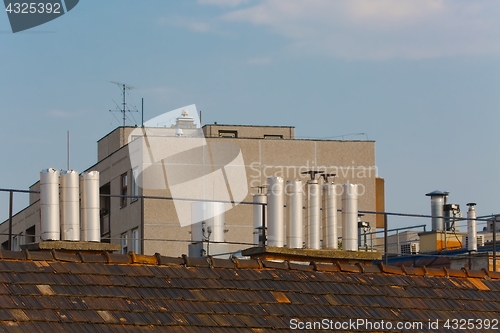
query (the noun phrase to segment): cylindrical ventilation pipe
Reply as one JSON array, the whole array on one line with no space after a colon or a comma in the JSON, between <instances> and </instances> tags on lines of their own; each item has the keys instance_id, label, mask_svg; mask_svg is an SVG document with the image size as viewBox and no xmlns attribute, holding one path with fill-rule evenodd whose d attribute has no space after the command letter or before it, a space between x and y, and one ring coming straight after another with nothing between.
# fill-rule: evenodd
<instances>
[{"instance_id":1,"label":"cylindrical ventilation pipe","mask_svg":"<svg viewBox=\"0 0 500 333\"><path fill-rule=\"evenodd\" d=\"M91 171L89 172L85 172L80 175L81 203L81 240L83 241L100 242L100 228L99 205L99 171Z\"/></svg>"},{"instance_id":2,"label":"cylindrical ventilation pipe","mask_svg":"<svg viewBox=\"0 0 500 333\"><path fill-rule=\"evenodd\" d=\"M303 216L302 211L303 209L302 180L289 180L286 184L286 192L288 201L287 206L288 214L286 231L287 235L286 242L288 248L303 248Z\"/></svg>"},{"instance_id":3,"label":"cylindrical ventilation pipe","mask_svg":"<svg viewBox=\"0 0 500 333\"><path fill-rule=\"evenodd\" d=\"M191 236L192 242L199 242L208 240L211 242L225 242L225 224L224 203L218 202L194 202L192 205L192 221L199 221L191 225ZM206 232L202 232L204 228ZM207 231L210 230L210 233Z\"/></svg>"},{"instance_id":4,"label":"cylindrical ventilation pipe","mask_svg":"<svg viewBox=\"0 0 500 333\"><path fill-rule=\"evenodd\" d=\"M466 203L469 208L467 214L467 218L468 244L468 250L471 251L477 251L477 224L475 218L476 220L476 212L474 207L477 203Z\"/></svg>"},{"instance_id":5,"label":"cylindrical ventilation pipe","mask_svg":"<svg viewBox=\"0 0 500 333\"><path fill-rule=\"evenodd\" d=\"M65 241L80 241L80 223L79 200L79 178L78 171L72 170L60 171L60 197L61 239Z\"/></svg>"},{"instance_id":6,"label":"cylindrical ventilation pipe","mask_svg":"<svg viewBox=\"0 0 500 333\"><path fill-rule=\"evenodd\" d=\"M306 248L315 249L320 249L321 245L320 241L321 237L321 226L320 203L320 187L315 175L320 174L325 172L312 170L310 171L302 172L302 174L310 174L310 179L307 183L306 219L305 235L306 243Z\"/></svg>"},{"instance_id":7,"label":"cylindrical ventilation pipe","mask_svg":"<svg viewBox=\"0 0 500 333\"><path fill-rule=\"evenodd\" d=\"M449 192L434 191L426 194L426 196L431 196L431 211L432 231L444 231L444 222L443 218L444 210L443 205L444 207L445 197L448 197Z\"/></svg>"},{"instance_id":8,"label":"cylindrical ventilation pipe","mask_svg":"<svg viewBox=\"0 0 500 333\"><path fill-rule=\"evenodd\" d=\"M345 251L358 251L358 237L357 231L358 222L357 224L358 214L358 185L354 184L342 184L343 191L342 196L342 249Z\"/></svg>"},{"instance_id":9,"label":"cylindrical ventilation pipe","mask_svg":"<svg viewBox=\"0 0 500 333\"><path fill-rule=\"evenodd\" d=\"M323 191L322 219L323 241L323 247L326 249L338 249L337 222L337 201L335 189L335 183L327 181L329 176L335 176L335 174L328 174L324 176L325 181L322 187Z\"/></svg>"},{"instance_id":10,"label":"cylindrical ventilation pipe","mask_svg":"<svg viewBox=\"0 0 500 333\"><path fill-rule=\"evenodd\" d=\"M263 246L265 243L264 239L262 239L264 233L262 229L263 227L263 219L265 218L264 214L266 214L265 205L262 205L262 203L267 203L267 196L263 192L265 186L258 186L258 193L253 196L253 202L255 203L253 206L253 236L254 234L253 243L256 246Z\"/></svg>"},{"instance_id":11,"label":"cylindrical ventilation pipe","mask_svg":"<svg viewBox=\"0 0 500 333\"><path fill-rule=\"evenodd\" d=\"M268 240L267 245L271 246L282 247L284 246L284 213L283 209L284 195L284 181L282 177L270 177L268 180L268 203L267 207L268 211Z\"/></svg>"},{"instance_id":12,"label":"cylindrical ventilation pipe","mask_svg":"<svg viewBox=\"0 0 500 333\"><path fill-rule=\"evenodd\" d=\"M41 230L40 237L42 241L49 240L60 240L60 233L59 188L59 172L52 168L51 168L40 171L40 202L41 224Z\"/></svg>"}]
</instances>

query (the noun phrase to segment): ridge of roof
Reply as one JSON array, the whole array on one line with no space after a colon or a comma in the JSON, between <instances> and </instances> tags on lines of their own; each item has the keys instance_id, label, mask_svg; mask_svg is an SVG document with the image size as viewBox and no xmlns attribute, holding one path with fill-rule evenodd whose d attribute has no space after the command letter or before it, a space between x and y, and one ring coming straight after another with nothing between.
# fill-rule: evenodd
<instances>
[{"instance_id":1,"label":"ridge of roof","mask_svg":"<svg viewBox=\"0 0 500 333\"><path fill-rule=\"evenodd\" d=\"M71 253L56 250L46 251L31 251L26 249L21 251L0 250L0 260L11 261L31 261L64 262L98 264L107 264L137 266L145 265L194 267L218 269L242 269L259 270L263 269L320 272L401 275L427 277L432 277L478 279L500 279L500 273L484 269L480 271L463 268L461 270L445 268L413 267L386 265L380 262L376 265L348 264L337 262L333 264L312 261L308 264L302 264L286 261L276 261L256 259L222 259L210 257L202 258L189 257L184 254L180 257L169 257L156 253L152 255L143 255L132 252L125 254L115 254L105 251L98 253L81 252Z\"/></svg>"}]
</instances>

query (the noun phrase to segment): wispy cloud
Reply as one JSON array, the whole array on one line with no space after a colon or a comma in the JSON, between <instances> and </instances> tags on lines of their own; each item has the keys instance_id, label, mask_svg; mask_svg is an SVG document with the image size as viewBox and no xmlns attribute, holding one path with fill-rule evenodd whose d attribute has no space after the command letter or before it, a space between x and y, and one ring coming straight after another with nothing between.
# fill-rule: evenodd
<instances>
[{"instance_id":1,"label":"wispy cloud","mask_svg":"<svg viewBox=\"0 0 500 333\"><path fill-rule=\"evenodd\" d=\"M443 56L500 54L500 2L489 0L469 1L465 0L309 0L262 0L242 8L230 8L215 20L226 23L225 29L231 29L232 24L247 24L264 27L271 33L280 35L289 40L289 48L299 54L331 56L348 59L430 58ZM243 1L233 0L199 0L199 3L237 7Z\"/></svg>"}]
</instances>

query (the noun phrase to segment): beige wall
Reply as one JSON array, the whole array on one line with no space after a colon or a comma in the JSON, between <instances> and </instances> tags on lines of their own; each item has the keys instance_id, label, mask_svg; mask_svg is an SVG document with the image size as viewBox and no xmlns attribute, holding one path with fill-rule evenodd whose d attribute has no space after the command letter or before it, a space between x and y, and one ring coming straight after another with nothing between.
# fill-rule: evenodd
<instances>
[{"instance_id":1,"label":"beige wall","mask_svg":"<svg viewBox=\"0 0 500 333\"><path fill-rule=\"evenodd\" d=\"M107 135L102 138L98 141L98 161L102 160L125 145L128 141L128 137L135 127L119 127Z\"/></svg>"}]
</instances>

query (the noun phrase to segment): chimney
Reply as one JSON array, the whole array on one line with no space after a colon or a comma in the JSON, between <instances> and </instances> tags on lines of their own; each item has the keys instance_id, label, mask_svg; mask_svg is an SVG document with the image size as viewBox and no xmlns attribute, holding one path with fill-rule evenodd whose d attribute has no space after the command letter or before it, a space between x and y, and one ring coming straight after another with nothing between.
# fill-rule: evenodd
<instances>
[{"instance_id":1,"label":"chimney","mask_svg":"<svg viewBox=\"0 0 500 333\"><path fill-rule=\"evenodd\" d=\"M303 185L301 180L288 180L286 186L286 191L288 201L287 206L288 215L287 222L287 236L286 243L288 248L303 248L303 194L302 196Z\"/></svg>"},{"instance_id":2,"label":"chimney","mask_svg":"<svg viewBox=\"0 0 500 333\"><path fill-rule=\"evenodd\" d=\"M477 231L476 212L474 207L477 203L466 203L469 208L467 214L467 218L468 246L468 250L471 251L477 251Z\"/></svg>"},{"instance_id":3,"label":"chimney","mask_svg":"<svg viewBox=\"0 0 500 333\"><path fill-rule=\"evenodd\" d=\"M345 184L341 187L343 188L342 199L342 249L345 251L358 251L358 232L357 228L358 224L357 222L358 218L358 185L352 184Z\"/></svg>"},{"instance_id":4,"label":"chimney","mask_svg":"<svg viewBox=\"0 0 500 333\"><path fill-rule=\"evenodd\" d=\"M284 247L284 212L283 208L284 196L284 181L282 177L269 177L268 182L268 237L267 245L271 246Z\"/></svg>"},{"instance_id":5,"label":"chimney","mask_svg":"<svg viewBox=\"0 0 500 333\"><path fill-rule=\"evenodd\" d=\"M432 191L434 192L427 193L426 196L430 196L431 200L431 211L432 231L440 231L444 230L444 223L443 219L444 209L444 205L445 199L447 202L447 197L450 192Z\"/></svg>"}]
</instances>

